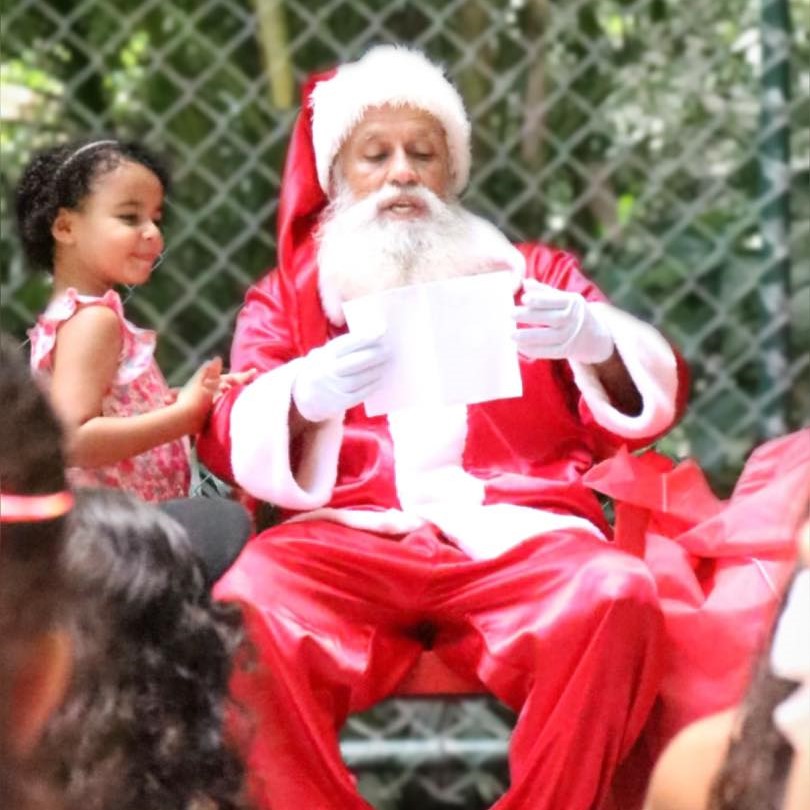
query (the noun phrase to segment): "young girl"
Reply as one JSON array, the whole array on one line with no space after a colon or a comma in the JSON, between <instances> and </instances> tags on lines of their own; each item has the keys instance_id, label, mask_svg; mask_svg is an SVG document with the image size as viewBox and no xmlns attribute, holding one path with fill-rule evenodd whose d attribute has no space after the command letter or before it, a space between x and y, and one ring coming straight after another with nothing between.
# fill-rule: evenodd
<instances>
[{"instance_id":1,"label":"young girl","mask_svg":"<svg viewBox=\"0 0 810 810\"><path fill-rule=\"evenodd\" d=\"M105 139L56 146L35 156L24 171L16 190L16 208L23 249L32 265L53 273L53 297L30 334L32 368L48 379L52 403L67 427L70 483L80 486L102 486L126 490L150 502L186 497L190 479L187 438L200 430L219 391L249 380L251 375L222 375L220 358L204 363L178 394L171 391L154 360L155 334L126 321L116 285L136 286L147 282L164 248L160 225L169 179L165 168L154 155L137 143ZM214 577L230 559L216 559ZM243 518L236 531L245 533L247 523ZM198 525L208 521L191 518Z\"/></svg>"}]
</instances>

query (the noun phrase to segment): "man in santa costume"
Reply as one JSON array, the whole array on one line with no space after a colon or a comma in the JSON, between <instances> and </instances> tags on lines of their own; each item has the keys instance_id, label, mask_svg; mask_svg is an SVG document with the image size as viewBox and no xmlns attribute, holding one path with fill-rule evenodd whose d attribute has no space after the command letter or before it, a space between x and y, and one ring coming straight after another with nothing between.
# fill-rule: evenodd
<instances>
[{"instance_id":1,"label":"man in santa costume","mask_svg":"<svg viewBox=\"0 0 810 810\"><path fill-rule=\"evenodd\" d=\"M613 775L643 726L659 685L662 626L655 585L644 563L610 545L610 531L595 495L580 482L585 471L623 446L642 447L672 426L685 396L685 374L675 353L658 331L608 304L571 255L537 244L514 246L493 226L460 207L458 196L468 182L471 130L461 98L437 67L416 51L385 45L308 83L288 154L279 215L279 266L249 290L236 327L231 366L259 369L257 380L220 400L199 449L213 471L281 509L284 521L254 538L217 587L218 597L244 603L258 660L236 686L253 725L251 764L259 802L276 810L369 810L341 758L337 735L345 718L392 693L428 643L446 665L480 682L519 715L510 745L511 788L495 805L499 810L591 810L605 805ZM368 418L362 402L377 389L390 358L384 337L348 333L341 304L356 297L404 285L508 269L512 273L523 396L475 404L412 408Z\"/></svg>"}]
</instances>

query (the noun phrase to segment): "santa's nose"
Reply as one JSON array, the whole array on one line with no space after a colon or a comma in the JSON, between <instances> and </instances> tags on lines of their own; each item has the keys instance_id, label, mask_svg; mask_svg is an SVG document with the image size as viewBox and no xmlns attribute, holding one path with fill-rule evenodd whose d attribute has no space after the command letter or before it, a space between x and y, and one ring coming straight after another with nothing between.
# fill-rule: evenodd
<instances>
[{"instance_id":1,"label":"santa's nose","mask_svg":"<svg viewBox=\"0 0 810 810\"><path fill-rule=\"evenodd\" d=\"M388 175L389 182L396 185L415 185L418 181L418 175L409 156L402 150L398 150L393 154Z\"/></svg>"}]
</instances>

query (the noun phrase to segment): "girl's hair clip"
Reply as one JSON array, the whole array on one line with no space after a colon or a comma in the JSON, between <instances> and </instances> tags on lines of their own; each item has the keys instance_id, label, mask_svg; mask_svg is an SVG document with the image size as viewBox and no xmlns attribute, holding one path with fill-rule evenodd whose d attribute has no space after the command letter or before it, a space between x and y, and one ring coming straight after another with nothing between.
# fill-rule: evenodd
<instances>
[{"instance_id":1,"label":"girl's hair clip","mask_svg":"<svg viewBox=\"0 0 810 810\"><path fill-rule=\"evenodd\" d=\"M62 491L53 494L35 495L10 494L0 492L0 523L14 523L48 521L64 515L71 510L74 504L74 498L72 493L68 491Z\"/></svg>"}]
</instances>

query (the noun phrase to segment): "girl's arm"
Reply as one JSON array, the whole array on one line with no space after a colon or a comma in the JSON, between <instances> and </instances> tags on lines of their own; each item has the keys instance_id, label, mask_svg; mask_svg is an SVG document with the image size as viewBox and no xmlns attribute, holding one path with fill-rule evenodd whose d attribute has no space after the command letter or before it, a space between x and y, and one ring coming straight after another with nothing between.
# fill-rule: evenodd
<instances>
[{"instance_id":1,"label":"girl's arm","mask_svg":"<svg viewBox=\"0 0 810 810\"><path fill-rule=\"evenodd\" d=\"M172 404L141 415L121 417L101 415L102 400L112 385L118 366L122 342L118 317L112 310L101 306L89 306L81 309L60 327L55 346L51 395L53 404L66 426L69 464L81 467L96 467L114 463L140 454L162 444L199 431L204 423L216 389L219 373L216 363L207 364L197 372Z\"/></svg>"}]
</instances>

